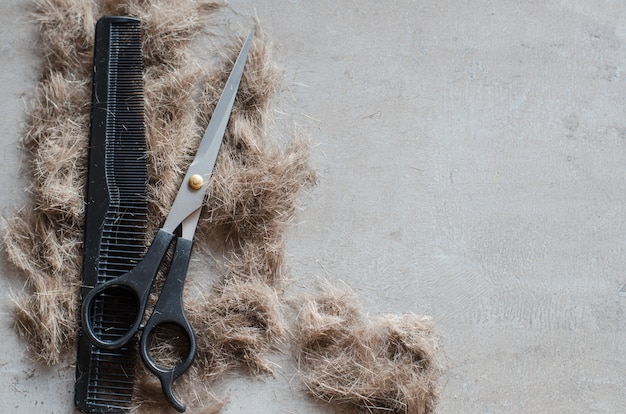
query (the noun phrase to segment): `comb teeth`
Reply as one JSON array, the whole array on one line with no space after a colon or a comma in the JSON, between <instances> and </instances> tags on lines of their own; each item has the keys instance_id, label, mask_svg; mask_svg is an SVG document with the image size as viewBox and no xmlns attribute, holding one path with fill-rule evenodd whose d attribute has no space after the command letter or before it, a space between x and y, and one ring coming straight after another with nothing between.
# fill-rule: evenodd
<instances>
[{"instance_id":1,"label":"comb teeth","mask_svg":"<svg viewBox=\"0 0 626 414\"><path fill-rule=\"evenodd\" d=\"M146 152L143 97L143 75L141 45L141 30L139 24L126 24L113 21L110 34L110 56L108 72L109 77L108 114L106 124L106 133L108 138L106 142L106 168L111 204L120 205L125 201L135 202L137 195L144 195L147 176L145 157Z\"/></svg>"},{"instance_id":2,"label":"comb teeth","mask_svg":"<svg viewBox=\"0 0 626 414\"><path fill-rule=\"evenodd\" d=\"M111 280L132 269L143 255L147 222L147 179L143 92L143 75L140 20L120 17L104 17L97 22L94 55L94 73L89 164L89 175L84 249L83 286L93 286ZM131 404L136 358L135 343L116 350L103 350L92 345L85 336L81 334L77 359L76 407L84 413L129 412ZM112 340L120 337L130 324L129 315L134 315L135 298L126 291L120 290L113 295L102 296L95 304L94 326L97 333Z\"/></svg>"}]
</instances>

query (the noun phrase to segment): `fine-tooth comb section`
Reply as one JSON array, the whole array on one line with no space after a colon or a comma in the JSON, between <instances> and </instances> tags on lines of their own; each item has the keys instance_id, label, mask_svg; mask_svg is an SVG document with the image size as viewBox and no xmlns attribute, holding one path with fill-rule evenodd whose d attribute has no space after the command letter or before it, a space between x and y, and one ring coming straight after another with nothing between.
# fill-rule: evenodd
<instances>
[{"instance_id":1,"label":"fine-tooth comb section","mask_svg":"<svg viewBox=\"0 0 626 414\"><path fill-rule=\"evenodd\" d=\"M82 298L94 286L115 278L131 270L144 254L147 222L147 179L143 92L143 76L140 20L124 17L103 17L97 23L94 50L94 67L85 230ZM75 402L77 408L84 413L129 412L131 403L136 359L135 342L117 350L104 350L92 345L84 334L80 334L77 359ZM119 289L97 299L94 310L94 324L96 331L102 338L111 340L120 337L132 322L129 318L135 313L134 300L126 291Z\"/></svg>"}]
</instances>

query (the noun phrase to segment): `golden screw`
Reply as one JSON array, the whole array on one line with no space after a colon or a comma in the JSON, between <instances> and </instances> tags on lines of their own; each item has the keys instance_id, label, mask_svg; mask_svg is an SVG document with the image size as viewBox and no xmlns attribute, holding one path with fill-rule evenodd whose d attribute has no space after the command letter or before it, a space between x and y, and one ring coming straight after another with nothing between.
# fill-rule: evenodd
<instances>
[{"instance_id":1,"label":"golden screw","mask_svg":"<svg viewBox=\"0 0 626 414\"><path fill-rule=\"evenodd\" d=\"M204 180L202 176L198 174L194 174L189 178L189 182L188 183L191 189L193 190L197 190L201 189L204 183Z\"/></svg>"}]
</instances>

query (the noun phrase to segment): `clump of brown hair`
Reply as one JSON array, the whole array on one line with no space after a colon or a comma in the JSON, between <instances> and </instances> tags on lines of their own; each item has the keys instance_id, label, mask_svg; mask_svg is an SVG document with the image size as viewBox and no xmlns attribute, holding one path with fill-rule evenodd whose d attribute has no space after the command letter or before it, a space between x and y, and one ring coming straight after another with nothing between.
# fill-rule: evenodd
<instances>
[{"instance_id":1,"label":"clump of brown hair","mask_svg":"<svg viewBox=\"0 0 626 414\"><path fill-rule=\"evenodd\" d=\"M295 337L296 345L295 352L302 381L308 393L328 403L349 405L359 411L371 413L386 413L429 414L434 413L439 394L438 378L441 374L440 353L441 345L430 318L413 314L384 316L373 321L367 319L358 306L355 296L351 292L329 289L321 296L308 298L298 316Z\"/></svg>"}]
</instances>

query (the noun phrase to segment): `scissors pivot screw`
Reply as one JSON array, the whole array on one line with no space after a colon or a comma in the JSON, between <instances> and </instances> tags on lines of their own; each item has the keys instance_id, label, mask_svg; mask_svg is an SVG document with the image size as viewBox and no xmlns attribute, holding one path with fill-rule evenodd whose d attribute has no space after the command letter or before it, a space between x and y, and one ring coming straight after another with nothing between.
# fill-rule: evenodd
<instances>
[{"instance_id":1,"label":"scissors pivot screw","mask_svg":"<svg viewBox=\"0 0 626 414\"><path fill-rule=\"evenodd\" d=\"M198 174L195 174L190 177L188 182L191 189L193 190L197 190L201 189L204 183L204 180L202 176Z\"/></svg>"}]
</instances>

